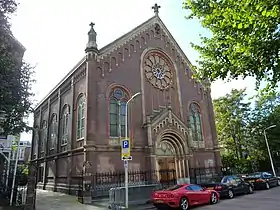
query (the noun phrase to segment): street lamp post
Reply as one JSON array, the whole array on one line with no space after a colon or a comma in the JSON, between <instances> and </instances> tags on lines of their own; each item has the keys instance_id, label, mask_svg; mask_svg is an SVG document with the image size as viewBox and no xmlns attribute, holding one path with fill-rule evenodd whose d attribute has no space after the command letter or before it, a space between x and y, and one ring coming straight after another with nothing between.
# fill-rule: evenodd
<instances>
[{"instance_id":1,"label":"street lamp post","mask_svg":"<svg viewBox=\"0 0 280 210\"><path fill-rule=\"evenodd\" d=\"M125 139L128 139L128 106L131 101L136 97L142 93L138 92L132 96L126 103L125 110L126 117L125 118ZM125 207L128 208L128 166L128 160L123 160L126 161L127 161L126 165L125 163L124 165L125 173Z\"/></svg>"},{"instance_id":2,"label":"street lamp post","mask_svg":"<svg viewBox=\"0 0 280 210\"><path fill-rule=\"evenodd\" d=\"M274 166L273 161L271 154L270 148L268 142L266 134L266 130L268 130L272 128L276 127L276 125L272 125L264 129L264 135L267 148L270 161L272 170L273 172L273 174L276 178L276 175Z\"/></svg>"}]
</instances>

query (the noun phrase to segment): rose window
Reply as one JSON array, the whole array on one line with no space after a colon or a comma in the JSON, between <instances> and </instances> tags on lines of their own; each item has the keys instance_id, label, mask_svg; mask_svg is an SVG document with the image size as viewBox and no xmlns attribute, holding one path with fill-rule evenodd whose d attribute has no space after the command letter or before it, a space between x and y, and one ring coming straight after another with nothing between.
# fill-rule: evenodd
<instances>
[{"instance_id":1,"label":"rose window","mask_svg":"<svg viewBox=\"0 0 280 210\"><path fill-rule=\"evenodd\" d=\"M169 61L166 57L161 54L156 52L152 52L145 56L144 63L144 68L146 77L149 82L155 87L161 89L165 89L169 88L172 83L172 76L171 65Z\"/></svg>"}]
</instances>

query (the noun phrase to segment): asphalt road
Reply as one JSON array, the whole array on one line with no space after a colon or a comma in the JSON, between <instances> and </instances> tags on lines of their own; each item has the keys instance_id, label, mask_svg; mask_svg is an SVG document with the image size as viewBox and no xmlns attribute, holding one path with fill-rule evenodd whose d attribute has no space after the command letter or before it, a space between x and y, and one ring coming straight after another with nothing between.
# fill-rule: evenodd
<instances>
[{"instance_id":1,"label":"asphalt road","mask_svg":"<svg viewBox=\"0 0 280 210\"><path fill-rule=\"evenodd\" d=\"M212 205L203 206L195 208L193 209L198 210L244 210L242 209L251 210L279 210L280 208L280 187L276 187L269 190L267 190L255 191L254 194L235 197L235 198L230 200L228 199L221 200L218 204Z\"/></svg>"}]
</instances>

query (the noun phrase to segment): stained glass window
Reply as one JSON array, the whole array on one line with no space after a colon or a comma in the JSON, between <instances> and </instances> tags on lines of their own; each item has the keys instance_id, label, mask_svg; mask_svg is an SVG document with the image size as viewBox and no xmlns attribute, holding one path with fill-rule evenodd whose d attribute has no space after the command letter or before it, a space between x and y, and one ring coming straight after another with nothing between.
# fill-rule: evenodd
<instances>
[{"instance_id":1,"label":"stained glass window","mask_svg":"<svg viewBox=\"0 0 280 210\"><path fill-rule=\"evenodd\" d=\"M202 129L202 125L200 109L198 105L195 103L191 103L190 108L190 118L189 116L190 123L190 127L192 132L193 140L196 141L203 141Z\"/></svg>"},{"instance_id":2,"label":"stained glass window","mask_svg":"<svg viewBox=\"0 0 280 210\"><path fill-rule=\"evenodd\" d=\"M86 97L82 96L78 99L77 107L78 105L77 114L77 139L80 139L84 137L85 121L85 98Z\"/></svg>"},{"instance_id":3,"label":"stained glass window","mask_svg":"<svg viewBox=\"0 0 280 210\"><path fill-rule=\"evenodd\" d=\"M118 103L116 99L112 98L110 101L110 136L114 137L118 136Z\"/></svg>"},{"instance_id":4,"label":"stained glass window","mask_svg":"<svg viewBox=\"0 0 280 210\"><path fill-rule=\"evenodd\" d=\"M45 119L42 123L41 127L40 138L40 152L44 152L45 146L46 141L47 143L47 122Z\"/></svg>"},{"instance_id":5,"label":"stained glass window","mask_svg":"<svg viewBox=\"0 0 280 210\"><path fill-rule=\"evenodd\" d=\"M49 145L50 143L50 149L53 149L55 146L57 134L56 127L57 129L57 118L56 114L53 114L52 117L50 129L50 140Z\"/></svg>"},{"instance_id":6,"label":"stained glass window","mask_svg":"<svg viewBox=\"0 0 280 210\"><path fill-rule=\"evenodd\" d=\"M128 97L128 93L127 95L126 91L119 87L112 90L110 96L109 118L109 127L110 137L125 137L125 128L126 110L126 104Z\"/></svg>"},{"instance_id":7,"label":"stained glass window","mask_svg":"<svg viewBox=\"0 0 280 210\"><path fill-rule=\"evenodd\" d=\"M68 127L69 121L68 123L69 117L69 106L67 106L69 105L65 106L62 112L62 120L61 124L62 122L61 138L61 145L63 145L67 144L68 140Z\"/></svg>"}]
</instances>

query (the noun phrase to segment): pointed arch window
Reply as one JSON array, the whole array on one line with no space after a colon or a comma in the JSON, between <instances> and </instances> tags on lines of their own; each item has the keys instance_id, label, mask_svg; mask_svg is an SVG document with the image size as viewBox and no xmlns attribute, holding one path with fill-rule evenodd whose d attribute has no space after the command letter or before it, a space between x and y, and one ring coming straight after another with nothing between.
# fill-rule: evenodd
<instances>
[{"instance_id":1,"label":"pointed arch window","mask_svg":"<svg viewBox=\"0 0 280 210\"><path fill-rule=\"evenodd\" d=\"M77 102L77 139L80 139L84 137L85 125L85 98L83 94L82 96L80 96Z\"/></svg>"},{"instance_id":2,"label":"pointed arch window","mask_svg":"<svg viewBox=\"0 0 280 210\"><path fill-rule=\"evenodd\" d=\"M32 140L33 148L33 152L32 159L36 159L38 150L39 142L39 126L37 125L35 125L33 131L33 142Z\"/></svg>"},{"instance_id":3,"label":"pointed arch window","mask_svg":"<svg viewBox=\"0 0 280 210\"><path fill-rule=\"evenodd\" d=\"M47 140L47 121L45 120L43 120L41 125L40 140L40 152L43 153L44 151Z\"/></svg>"},{"instance_id":4,"label":"pointed arch window","mask_svg":"<svg viewBox=\"0 0 280 210\"><path fill-rule=\"evenodd\" d=\"M61 144L62 146L68 143L68 132L69 126L68 128L69 120L70 109L69 105L67 105L63 108L62 112L61 129Z\"/></svg>"},{"instance_id":5,"label":"pointed arch window","mask_svg":"<svg viewBox=\"0 0 280 210\"><path fill-rule=\"evenodd\" d=\"M202 129L202 125L201 114L200 107L195 103L191 103L190 106L190 125L192 133L193 139L193 141L203 141Z\"/></svg>"},{"instance_id":6,"label":"pointed arch window","mask_svg":"<svg viewBox=\"0 0 280 210\"><path fill-rule=\"evenodd\" d=\"M110 97L109 116L109 131L110 137L125 137L125 124L126 112L125 112L127 100L128 100L128 93L122 88L118 87L113 89L110 93Z\"/></svg>"},{"instance_id":7,"label":"pointed arch window","mask_svg":"<svg viewBox=\"0 0 280 210\"><path fill-rule=\"evenodd\" d=\"M48 148L53 149L54 149L57 139L57 115L55 114L53 114L51 119L50 134L50 140L49 145L50 147Z\"/></svg>"}]
</instances>

